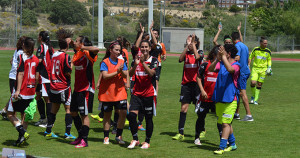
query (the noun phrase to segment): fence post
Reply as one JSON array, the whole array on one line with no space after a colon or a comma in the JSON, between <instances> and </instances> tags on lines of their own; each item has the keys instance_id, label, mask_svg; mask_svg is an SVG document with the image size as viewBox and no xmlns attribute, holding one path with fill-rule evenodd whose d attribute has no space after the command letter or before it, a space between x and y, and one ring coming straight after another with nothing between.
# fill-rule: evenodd
<instances>
[{"instance_id":1,"label":"fence post","mask_svg":"<svg viewBox=\"0 0 300 158\"><path fill-rule=\"evenodd\" d=\"M279 52L279 46L280 36L278 36L277 39L277 52Z\"/></svg>"},{"instance_id":2,"label":"fence post","mask_svg":"<svg viewBox=\"0 0 300 158\"><path fill-rule=\"evenodd\" d=\"M292 51L294 51L295 42L294 44L295 41L294 40L295 36L294 38L295 35L293 35L292 38Z\"/></svg>"}]
</instances>

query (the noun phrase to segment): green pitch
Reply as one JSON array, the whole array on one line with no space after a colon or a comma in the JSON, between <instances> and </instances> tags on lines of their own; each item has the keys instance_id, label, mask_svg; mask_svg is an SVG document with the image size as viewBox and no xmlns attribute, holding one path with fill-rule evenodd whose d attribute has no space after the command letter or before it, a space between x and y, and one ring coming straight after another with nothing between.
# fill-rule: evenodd
<instances>
[{"instance_id":1,"label":"green pitch","mask_svg":"<svg viewBox=\"0 0 300 158\"><path fill-rule=\"evenodd\" d=\"M123 134L123 138L127 143L124 147L114 143L114 135L110 134L110 145L103 145L103 135L102 124L91 119L89 138L89 147L81 149L76 149L67 141L62 138L56 139L51 139L43 137L44 128L36 127L32 125L40 118L37 112L34 119L30 124L28 128L30 138L27 142L21 149L26 150L26 154L45 157L216 157L212 151L218 148L219 138L216 126L216 117L211 113L207 115L206 122L206 127L207 133L205 138L201 140L202 146L193 145L194 139L196 115L194 112L194 105L190 105L185 126L185 141L181 142L170 139L177 133L180 105L179 101L180 85L181 81L183 64L178 63L178 57L168 57L166 62L163 62L163 66L159 86L157 115L154 119L154 132L151 141L151 147L147 150L143 150L139 148L131 150L126 148L132 139L130 132L126 126ZM250 104L251 111L255 120L254 122L242 122L234 120L233 124L235 131L234 131L238 148L236 151L226 153L221 157L299 157L300 127L300 119L299 115L300 107L300 86L299 82L300 62L274 62L272 67L274 75L267 78L261 92L259 101L260 105L256 106ZM10 95L9 93L8 74L10 67L9 60L12 55L13 51L0 51L0 96L1 109L4 107ZM17 139L18 133L9 121L0 120L0 149L4 148L17 148L12 146L13 142ZM57 116L53 132L62 137L65 131L64 118L64 109L62 106ZM103 56L101 56L94 66L95 78L97 81L99 72L99 63ZM138 131L140 141L144 141L145 137L145 131ZM97 109L98 105L97 97L94 98L94 114L98 113ZM76 136L78 136L74 124L71 133ZM241 117L245 116L245 110L241 106ZM250 89L248 86L248 97L250 97Z\"/></svg>"}]
</instances>

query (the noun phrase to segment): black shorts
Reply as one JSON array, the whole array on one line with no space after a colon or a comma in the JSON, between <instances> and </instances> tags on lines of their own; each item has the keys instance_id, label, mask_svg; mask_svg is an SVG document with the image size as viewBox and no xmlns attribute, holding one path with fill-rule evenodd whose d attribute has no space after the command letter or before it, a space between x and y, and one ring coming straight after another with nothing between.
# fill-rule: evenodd
<instances>
[{"instance_id":1,"label":"black shorts","mask_svg":"<svg viewBox=\"0 0 300 158\"><path fill-rule=\"evenodd\" d=\"M161 72L161 68L163 67L159 66L158 66L156 70L156 80L159 81Z\"/></svg>"},{"instance_id":2,"label":"black shorts","mask_svg":"<svg viewBox=\"0 0 300 158\"><path fill-rule=\"evenodd\" d=\"M9 79L9 83L10 89L11 94L12 94L14 87L15 89L16 80L12 79Z\"/></svg>"},{"instance_id":3,"label":"black shorts","mask_svg":"<svg viewBox=\"0 0 300 158\"><path fill-rule=\"evenodd\" d=\"M21 99L15 102L12 102L12 99L10 99L8 107L8 111L13 112L19 112L24 113L25 109L28 107L30 103L33 99Z\"/></svg>"},{"instance_id":4,"label":"black shorts","mask_svg":"<svg viewBox=\"0 0 300 158\"><path fill-rule=\"evenodd\" d=\"M134 95L131 96L129 111L139 111L141 110L145 113L143 114L152 115L156 115L156 98L155 96L147 97L141 97Z\"/></svg>"},{"instance_id":5,"label":"black shorts","mask_svg":"<svg viewBox=\"0 0 300 158\"><path fill-rule=\"evenodd\" d=\"M181 85L180 102L182 103L186 103L190 104L192 102L194 104L196 104L197 100L199 99L200 91L198 84L195 82L189 82L189 83L182 85Z\"/></svg>"},{"instance_id":6,"label":"black shorts","mask_svg":"<svg viewBox=\"0 0 300 158\"><path fill-rule=\"evenodd\" d=\"M61 104L61 103L67 106L70 106L71 101L71 97L72 93L71 92L71 88L69 88L67 89L62 92L58 93L53 93L53 92L51 89L49 93L49 98L51 103L56 103Z\"/></svg>"},{"instance_id":7,"label":"black shorts","mask_svg":"<svg viewBox=\"0 0 300 158\"><path fill-rule=\"evenodd\" d=\"M101 103L103 107L103 111L106 112L111 112L113 109L113 107L116 111L116 109L123 110L127 110L127 100L120 100L122 101L112 102L101 102Z\"/></svg>"},{"instance_id":8,"label":"black shorts","mask_svg":"<svg viewBox=\"0 0 300 158\"><path fill-rule=\"evenodd\" d=\"M93 93L89 91L75 92L74 90L72 97L71 105L70 110L72 112L79 112L81 116L82 115L88 115L88 113L92 113L93 111L93 107L94 93Z\"/></svg>"}]
</instances>

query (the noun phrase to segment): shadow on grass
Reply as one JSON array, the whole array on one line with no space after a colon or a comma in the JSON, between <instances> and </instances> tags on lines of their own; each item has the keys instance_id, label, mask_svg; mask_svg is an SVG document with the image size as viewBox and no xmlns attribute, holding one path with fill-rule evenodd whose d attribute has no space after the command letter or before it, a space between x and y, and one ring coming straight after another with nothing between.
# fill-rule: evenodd
<instances>
[{"instance_id":1,"label":"shadow on grass","mask_svg":"<svg viewBox=\"0 0 300 158\"><path fill-rule=\"evenodd\" d=\"M14 146L14 143L17 141L15 140L7 140L1 144L3 145L10 146ZM29 145L27 142L25 142L20 146L18 147L21 148L25 147ZM15 145L15 147L16 147L16 146Z\"/></svg>"},{"instance_id":2,"label":"shadow on grass","mask_svg":"<svg viewBox=\"0 0 300 158\"><path fill-rule=\"evenodd\" d=\"M202 149L210 151L213 151L217 149L218 147L218 145L213 143L208 142L210 141L204 140L200 142L203 144L201 145L196 145L190 146L187 148L196 149ZM192 143L194 143L193 140Z\"/></svg>"},{"instance_id":3,"label":"shadow on grass","mask_svg":"<svg viewBox=\"0 0 300 158\"><path fill-rule=\"evenodd\" d=\"M173 132L161 132L160 135L168 135L172 137L176 135L177 134L179 133ZM185 134L184 137L193 137L193 136L189 134Z\"/></svg>"}]
</instances>

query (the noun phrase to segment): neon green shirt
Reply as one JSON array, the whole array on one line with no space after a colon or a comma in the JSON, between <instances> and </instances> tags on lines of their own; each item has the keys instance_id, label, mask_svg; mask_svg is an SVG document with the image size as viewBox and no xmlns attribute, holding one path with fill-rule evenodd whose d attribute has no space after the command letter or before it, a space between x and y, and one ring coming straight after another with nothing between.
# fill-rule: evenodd
<instances>
[{"instance_id":1,"label":"neon green shirt","mask_svg":"<svg viewBox=\"0 0 300 158\"><path fill-rule=\"evenodd\" d=\"M255 47L252 51L249 57L249 58L251 61L254 57L253 67L258 68L264 68L271 67L272 63L271 58L271 53L270 49L267 48L263 49L259 47Z\"/></svg>"}]
</instances>

